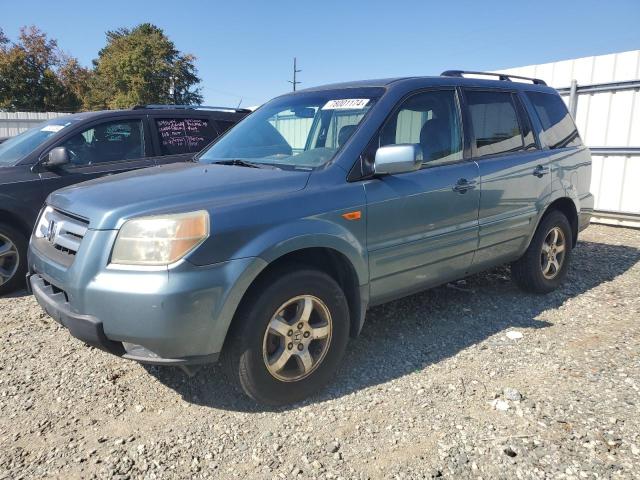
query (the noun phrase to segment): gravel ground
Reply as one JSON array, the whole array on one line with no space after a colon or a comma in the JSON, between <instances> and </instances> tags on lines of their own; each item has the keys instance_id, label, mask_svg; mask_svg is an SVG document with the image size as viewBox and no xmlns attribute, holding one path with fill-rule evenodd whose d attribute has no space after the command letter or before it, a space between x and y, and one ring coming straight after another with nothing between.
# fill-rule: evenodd
<instances>
[{"instance_id":1,"label":"gravel ground","mask_svg":"<svg viewBox=\"0 0 640 480\"><path fill-rule=\"evenodd\" d=\"M288 408L268 411L230 389L216 366L204 368L192 379L176 369L144 367L84 346L42 313L32 297L0 298L0 478L296 478L567 478L640 478L640 231L592 225L581 237L566 284L561 290L546 296L524 295L510 282L508 269L501 268L370 310L361 338L353 341L335 383L313 399Z\"/></svg>"}]
</instances>

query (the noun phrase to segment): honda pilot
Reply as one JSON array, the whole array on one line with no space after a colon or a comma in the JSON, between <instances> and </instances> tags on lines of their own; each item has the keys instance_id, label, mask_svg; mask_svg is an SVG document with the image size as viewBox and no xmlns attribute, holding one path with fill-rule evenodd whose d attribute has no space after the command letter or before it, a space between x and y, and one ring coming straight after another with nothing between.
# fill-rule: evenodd
<instances>
[{"instance_id":1,"label":"honda pilot","mask_svg":"<svg viewBox=\"0 0 640 480\"><path fill-rule=\"evenodd\" d=\"M257 401L275 405L298 401L317 391L334 375L351 338L364 328L367 308L503 264L511 264L512 278L523 290L542 294L554 290L564 281L580 231L589 225L594 199L590 193L591 159L559 94L540 80L501 75L498 79L470 78L462 71L449 71L437 77L385 79L323 86L284 95L265 104L199 154L196 163L181 163L117 175L59 190L49 196L30 240L29 285L44 310L81 341L124 358L159 365L178 365L189 371L197 364L222 361L232 382Z\"/></svg>"}]
</instances>

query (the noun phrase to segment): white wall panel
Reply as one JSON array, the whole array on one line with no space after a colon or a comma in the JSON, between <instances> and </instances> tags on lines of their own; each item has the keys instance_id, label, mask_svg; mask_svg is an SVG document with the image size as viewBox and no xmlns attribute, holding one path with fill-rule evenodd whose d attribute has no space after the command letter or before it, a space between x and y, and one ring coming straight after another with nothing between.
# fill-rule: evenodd
<instances>
[{"instance_id":1,"label":"white wall panel","mask_svg":"<svg viewBox=\"0 0 640 480\"><path fill-rule=\"evenodd\" d=\"M631 117L631 122L629 132L629 146L640 146L640 93L634 91L633 111Z\"/></svg>"},{"instance_id":2,"label":"white wall panel","mask_svg":"<svg viewBox=\"0 0 640 480\"><path fill-rule=\"evenodd\" d=\"M640 189L637 184L638 180L640 177L640 159L636 158L627 158L626 168L625 170L621 198L621 204L620 211L637 214L640 214Z\"/></svg>"},{"instance_id":3,"label":"white wall panel","mask_svg":"<svg viewBox=\"0 0 640 480\"><path fill-rule=\"evenodd\" d=\"M606 141L602 145L623 146L629 146L629 136L635 92L631 91L621 91L614 94L610 94L610 112L607 126Z\"/></svg>"},{"instance_id":4,"label":"white wall panel","mask_svg":"<svg viewBox=\"0 0 640 480\"><path fill-rule=\"evenodd\" d=\"M611 185L618 185L622 188L625 170L626 158L617 156L610 156L605 158L603 164L604 167L601 172L601 178L599 179L597 203L597 209L609 211L620 211L621 203L621 188L610 188Z\"/></svg>"},{"instance_id":5,"label":"white wall panel","mask_svg":"<svg viewBox=\"0 0 640 480\"><path fill-rule=\"evenodd\" d=\"M47 120L68 114L67 113L47 112L4 112L0 111L0 137L9 137L14 136Z\"/></svg>"},{"instance_id":6,"label":"white wall panel","mask_svg":"<svg viewBox=\"0 0 640 480\"><path fill-rule=\"evenodd\" d=\"M591 96L587 119L586 120L586 126L582 133L583 141L590 146L607 146L606 142L607 124L609 116L610 101L611 93L598 93Z\"/></svg>"}]
</instances>

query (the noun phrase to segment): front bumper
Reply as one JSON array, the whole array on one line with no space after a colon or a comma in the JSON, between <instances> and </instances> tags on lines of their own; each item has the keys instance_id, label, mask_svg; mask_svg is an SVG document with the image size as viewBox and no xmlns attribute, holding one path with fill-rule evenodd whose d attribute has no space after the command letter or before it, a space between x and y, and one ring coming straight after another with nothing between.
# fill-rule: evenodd
<instances>
[{"instance_id":1,"label":"front bumper","mask_svg":"<svg viewBox=\"0 0 640 480\"><path fill-rule=\"evenodd\" d=\"M38 303L50 317L68 329L71 335L90 345L116 355L120 356L124 354L125 350L122 343L109 340L104 333L102 322L90 315L84 315L76 314L70 311L64 292L58 291L39 274L31 275L27 278L27 283Z\"/></svg>"},{"instance_id":2,"label":"front bumper","mask_svg":"<svg viewBox=\"0 0 640 480\"><path fill-rule=\"evenodd\" d=\"M29 266L28 283L38 302L49 315L68 329L72 335L88 344L113 354L141 362L155 364L178 365L207 363L216 361L223 346L227 331L239 302L253 280L266 264L263 260L255 257L233 260L204 267L196 266L186 261L169 270L129 270L108 267L101 257L96 258L83 252L85 245L102 243L101 235L106 243L110 234L104 232L87 233L75 260L69 267L58 264L31 244L29 251Z\"/></svg>"}]
</instances>

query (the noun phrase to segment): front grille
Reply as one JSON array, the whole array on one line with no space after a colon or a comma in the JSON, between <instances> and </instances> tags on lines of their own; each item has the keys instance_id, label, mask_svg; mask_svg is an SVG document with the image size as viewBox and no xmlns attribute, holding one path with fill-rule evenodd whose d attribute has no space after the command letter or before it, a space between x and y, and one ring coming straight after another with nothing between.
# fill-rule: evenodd
<instances>
[{"instance_id":1,"label":"front grille","mask_svg":"<svg viewBox=\"0 0 640 480\"><path fill-rule=\"evenodd\" d=\"M88 228L88 221L81 218L64 213L48 205L40 216L35 232L35 237L44 240L52 247L62 253L68 255L75 256L86 233Z\"/></svg>"}]
</instances>

